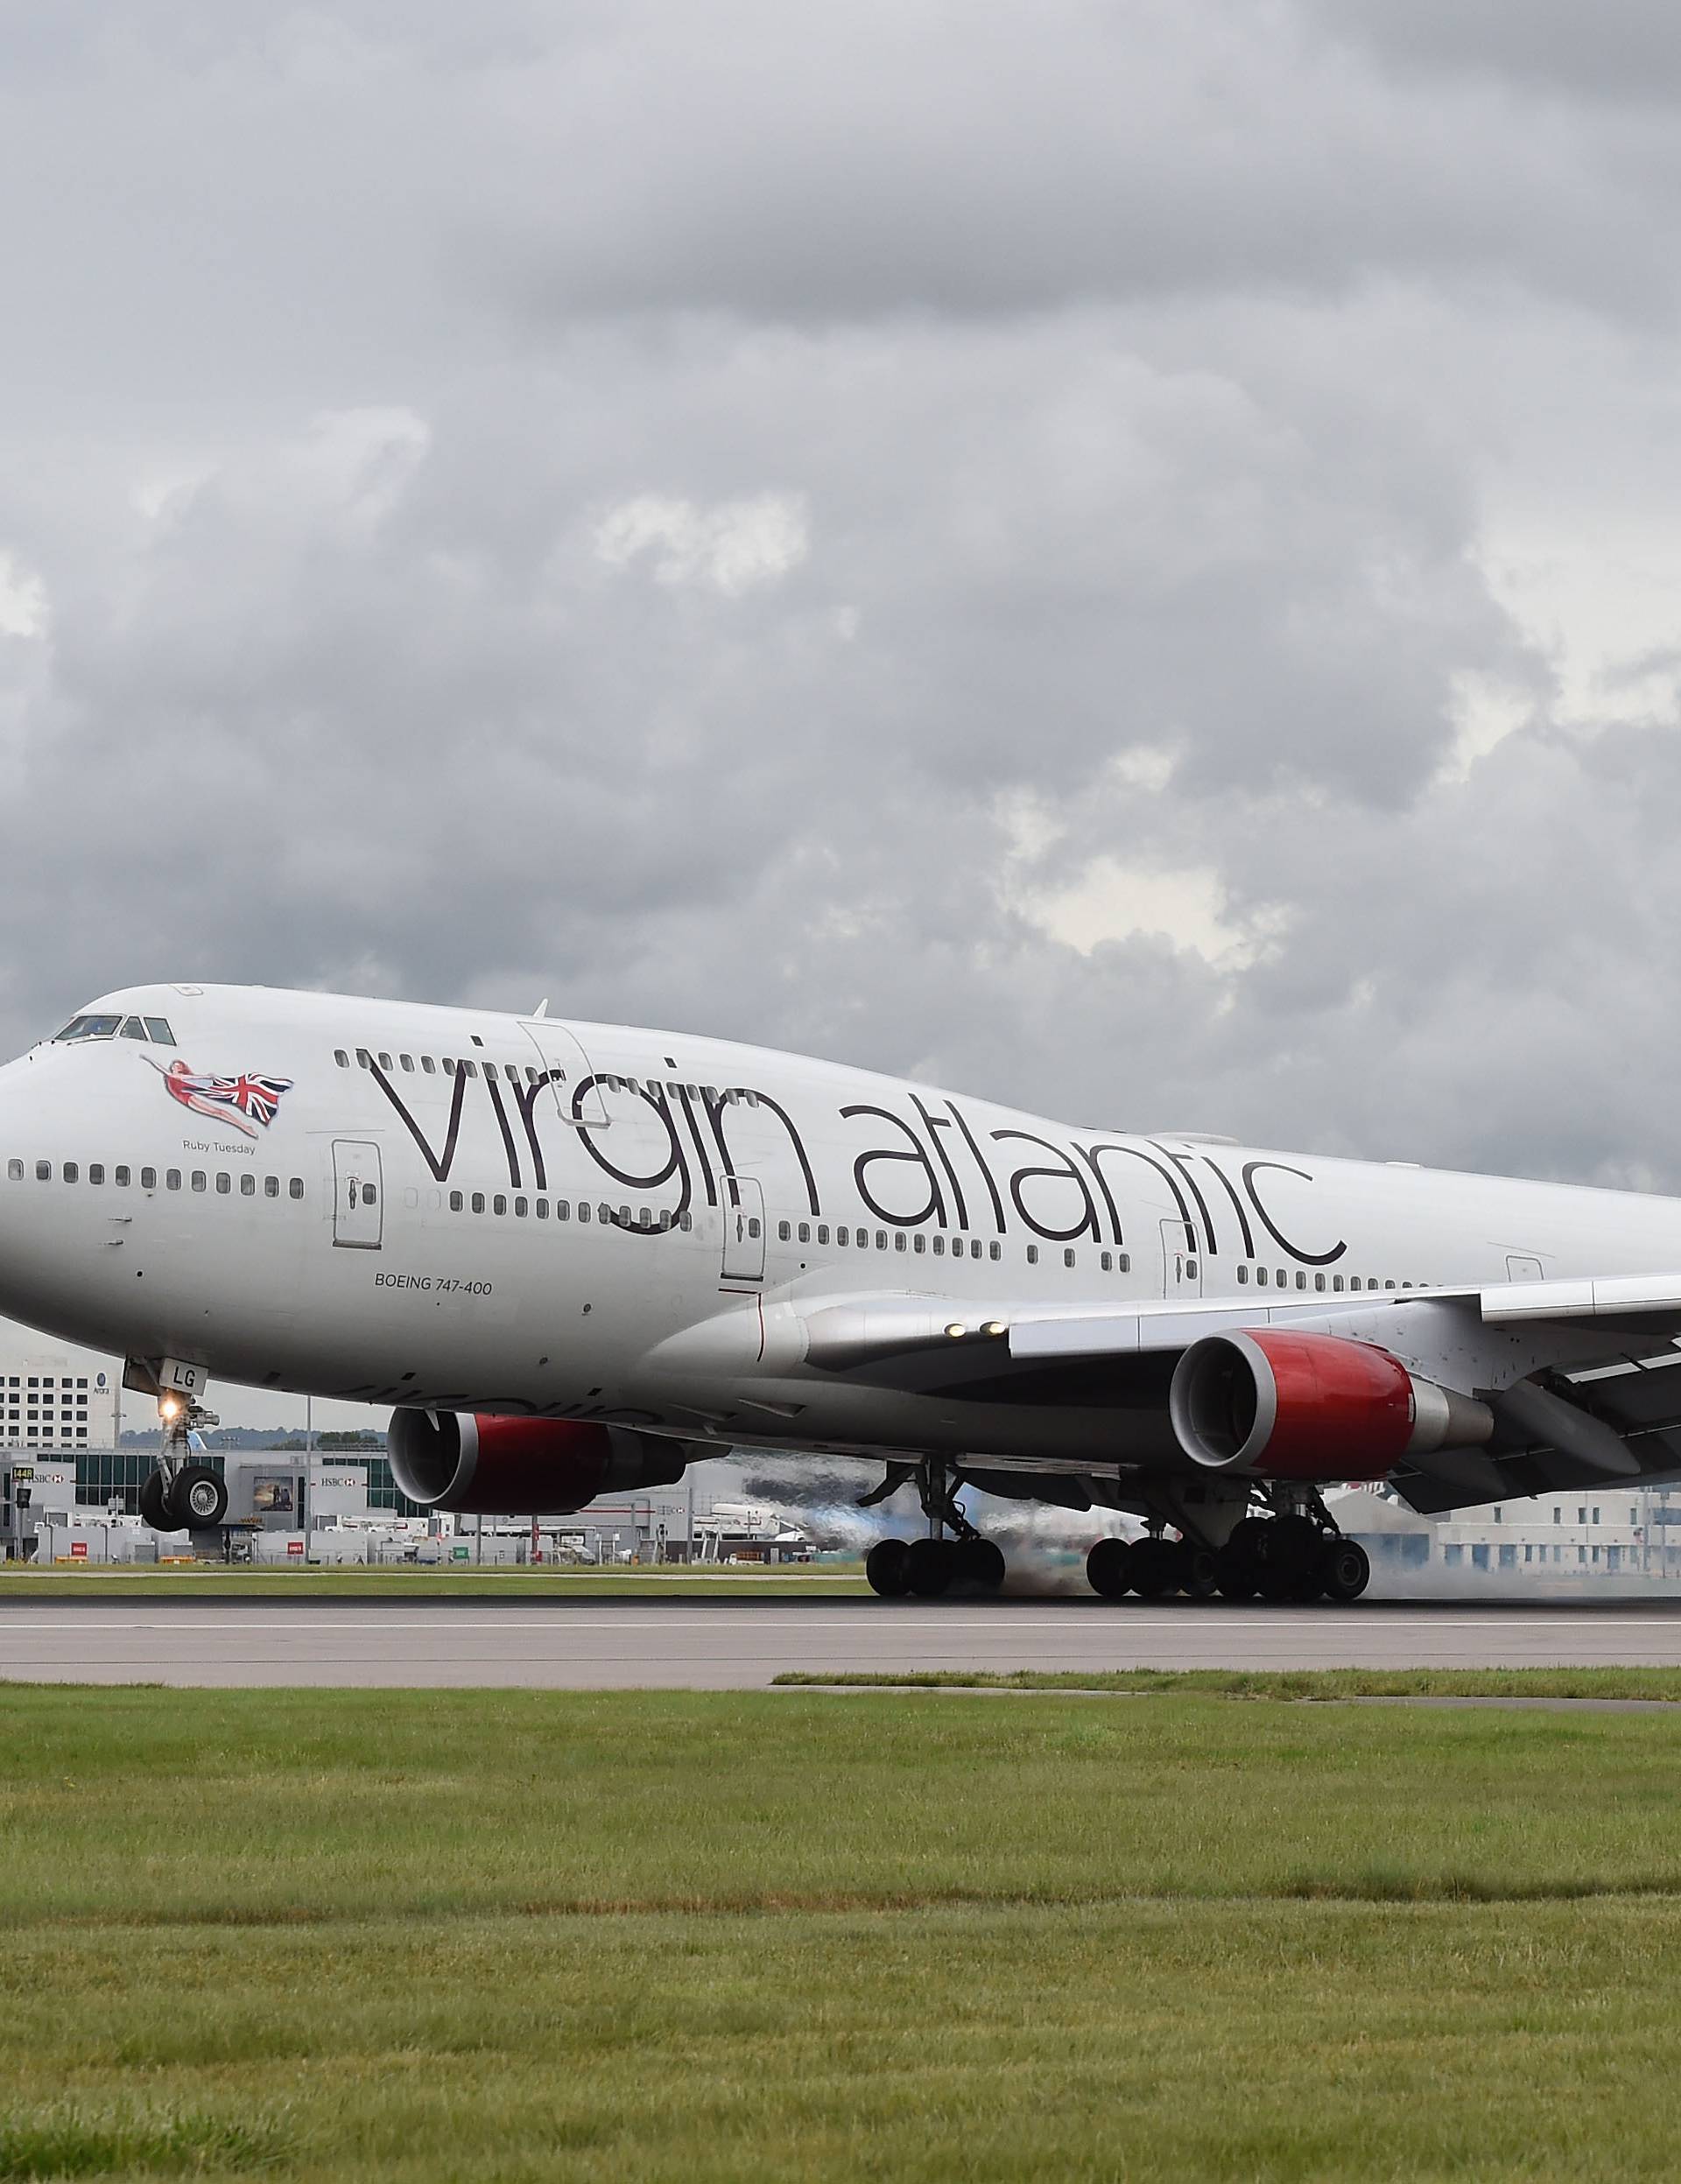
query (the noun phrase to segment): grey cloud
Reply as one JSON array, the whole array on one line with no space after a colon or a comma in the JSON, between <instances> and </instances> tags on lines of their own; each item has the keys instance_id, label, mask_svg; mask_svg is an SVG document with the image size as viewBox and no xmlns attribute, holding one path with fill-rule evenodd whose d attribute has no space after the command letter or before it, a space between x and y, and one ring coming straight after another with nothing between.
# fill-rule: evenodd
<instances>
[{"instance_id":1,"label":"grey cloud","mask_svg":"<svg viewBox=\"0 0 1681 2184\"><path fill-rule=\"evenodd\" d=\"M1608 681L1602 718L1567 718L1565 657L1504 575L1645 491L1657 531L1681 452L1670 416L1672 178L1607 88L1537 81L1536 19L1516 9L1468 75L1438 18L1427 70L1375 6L1352 28L1306 7L332 7L255 22L217 7L83 4L0 43L0 183L16 207L4 263L18 332L0 426L0 549L44 587L45 629L0 635L0 778L7 787L0 1020L14 1048L102 987L152 975L320 983L693 1026L925 1074L1096 1121L1202 1127L1343 1149L1681 1184L1670 1088L1681 999L1668 834L1674 731ZM1115 868L1139 893L1110 936L1073 945L1045 907ZM1493 692L1516 731L1468 769L1452 762L1471 692ZM1248 946L1238 958L1173 925L1183 874ZM1649 685L1665 643L1631 644Z\"/></svg>"}]
</instances>

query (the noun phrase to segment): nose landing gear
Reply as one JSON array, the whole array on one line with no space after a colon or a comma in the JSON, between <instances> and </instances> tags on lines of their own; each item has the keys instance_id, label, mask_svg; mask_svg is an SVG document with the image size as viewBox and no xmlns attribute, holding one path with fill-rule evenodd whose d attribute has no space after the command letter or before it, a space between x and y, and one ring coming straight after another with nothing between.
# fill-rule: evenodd
<instances>
[{"instance_id":1,"label":"nose landing gear","mask_svg":"<svg viewBox=\"0 0 1681 2184\"><path fill-rule=\"evenodd\" d=\"M189 1398L164 1393L158 1401L162 1436L158 1468L149 1474L138 1492L139 1514L152 1529L165 1532L214 1529L221 1525L227 1513L228 1499L223 1479L211 1465L194 1460L193 1436L220 1422L216 1415Z\"/></svg>"}]
</instances>

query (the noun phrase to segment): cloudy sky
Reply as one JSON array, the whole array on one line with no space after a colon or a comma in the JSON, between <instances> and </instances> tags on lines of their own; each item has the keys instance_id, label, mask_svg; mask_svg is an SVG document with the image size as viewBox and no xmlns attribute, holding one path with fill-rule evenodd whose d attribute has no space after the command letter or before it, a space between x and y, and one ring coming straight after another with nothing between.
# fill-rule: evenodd
<instances>
[{"instance_id":1,"label":"cloudy sky","mask_svg":"<svg viewBox=\"0 0 1681 2184\"><path fill-rule=\"evenodd\" d=\"M66 0L0 7L0 1044L14 1051L100 989L142 978L264 980L703 1028L921 1074L1097 1123L1213 1128L1288 1144L1681 1189L1681 13L1640 0Z\"/></svg>"}]
</instances>

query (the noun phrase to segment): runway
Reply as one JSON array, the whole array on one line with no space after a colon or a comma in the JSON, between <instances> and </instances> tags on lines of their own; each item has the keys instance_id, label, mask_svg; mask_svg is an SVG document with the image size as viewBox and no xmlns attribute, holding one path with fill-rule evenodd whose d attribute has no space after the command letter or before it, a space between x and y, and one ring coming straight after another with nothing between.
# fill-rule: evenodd
<instances>
[{"instance_id":1,"label":"runway","mask_svg":"<svg viewBox=\"0 0 1681 2184\"><path fill-rule=\"evenodd\" d=\"M218 1687L637 1688L762 1689L780 1672L932 1668L1090 1670L1133 1667L1257 1668L1681 1665L1681 1603L1552 1604L1365 1603L1353 1608L1123 1604L1080 1599L936 1602L594 1598L570 1601L331 1601L8 1603L0 1606L0 1679Z\"/></svg>"}]
</instances>

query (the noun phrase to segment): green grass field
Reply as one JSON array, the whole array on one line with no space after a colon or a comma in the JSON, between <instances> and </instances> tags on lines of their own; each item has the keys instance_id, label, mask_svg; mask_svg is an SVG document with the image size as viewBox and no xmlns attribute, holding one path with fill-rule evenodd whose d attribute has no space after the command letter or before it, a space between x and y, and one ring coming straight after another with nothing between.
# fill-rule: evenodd
<instances>
[{"instance_id":1,"label":"green grass field","mask_svg":"<svg viewBox=\"0 0 1681 2184\"><path fill-rule=\"evenodd\" d=\"M1503 1713L1247 1704L1174 1690L1136 1703L873 1694L189 1693L2 1688L0 2177L197 2175L335 2180L1140 2179L1668 2177L1681 2126L1672 2052L1681 1989L1681 1715Z\"/></svg>"},{"instance_id":2,"label":"green grass field","mask_svg":"<svg viewBox=\"0 0 1681 2184\"><path fill-rule=\"evenodd\" d=\"M749 1566L691 1570L679 1566L600 1568L573 1565L477 1569L467 1565L321 1568L236 1565L49 1566L0 1562L0 1600L110 1598L296 1597L516 1598L548 1595L628 1594L653 1589L713 1597L721 1593L797 1594L816 1588L826 1595L869 1594L860 1563L839 1563L757 1570Z\"/></svg>"}]
</instances>

